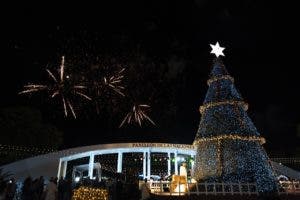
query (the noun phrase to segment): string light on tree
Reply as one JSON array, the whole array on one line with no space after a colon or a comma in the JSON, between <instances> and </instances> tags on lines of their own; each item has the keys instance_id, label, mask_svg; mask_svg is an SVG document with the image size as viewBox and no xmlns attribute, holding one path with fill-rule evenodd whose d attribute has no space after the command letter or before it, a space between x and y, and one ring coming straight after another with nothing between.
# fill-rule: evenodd
<instances>
[{"instance_id":1,"label":"string light on tree","mask_svg":"<svg viewBox=\"0 0 300 200\"><path fill-rule=\"evenodd\" d=\"M235 87L234 80L230 75L219 57L224 56L223 51L226 48L222 48L217 41L216 45L211 45L212 49L211 53L216 55L208 82L209 87L202 106L200 106L201 118L198 131L195 138L194 144L197 149L195 158L194 173L195 179L199 181L237 183L256 183L259 192L271 192L276 190L276 181L272 167L269 162L269 159L264 149L261 145L265 143L265 140L260 134L247 114L248 104L244 102L242 97Z\"/></svg>"},{"instance_id":2,"label":"string light on tree","mask_svg":"<svg viewBox=\"0 0 300 200\"><path fill-rule=\"evenodd\" d=\"M207 83L209 85L214 82L217 81L221 80L222 79L227 79L231 81L233 83L234 82L234 78L228 75L223 75L225 76L215 77L214 77L208 80Z\"/></svg>"},{"instance_id":3,"label":"string light on tree","mask_svg":"<svg viewBox=\"0 0 300 200\"><path fill-rule=\"evenodd\" d=\"M236 101L228 100L226 101L214 102L210 102L205 104L201 106L200 106L199 110L201 114L202 114L209 108L217 106L226 105L230 105L241 106L246 112L248 109L248 104L242 101Z\"/></svg>"},{"instance_id":4,"label":"string light on tree","mask_svg":"<svg viewBox=\"0 0 300 200\"><path fill-rule=\"evenodd\" d=\"M194 140L194 145L196 145L203 142L214 141L229 140L233 140L250 141L257 141L261 143L259 144L264 144L266 142L264 138L263 137L253 136L241 136L237 134L228 134L224 135L220 135L215 137L204 138L201 138L195 141Z\"/></svg>"}]
</instances>

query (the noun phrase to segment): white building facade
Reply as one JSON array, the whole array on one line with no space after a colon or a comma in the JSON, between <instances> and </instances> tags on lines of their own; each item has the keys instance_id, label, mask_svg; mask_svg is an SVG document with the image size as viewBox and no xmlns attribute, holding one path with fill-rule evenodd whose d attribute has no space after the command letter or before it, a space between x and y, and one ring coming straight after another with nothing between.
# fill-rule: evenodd
<instances>
[{"instance_id":1,"label":"white building facade","mask_svg":"<svg viewBox=\"0 0 300 200\"><path fill-rule=\"evenodd\" d=\"M16 180L23 180L27 177L38 178L39 176L43 176L48 180L52 177L56 177L73 178L73 181L77 176L76 172L82 173L78 175L83 178L83 172L85 173L85 177L93 179L97 176L101 179L101 174L100 170L104 169L105 165L110 167L112 172L121 173L128 168L128 163L136 160L140 170L138 174L145 178L149 179L153 175L159 175L154 168L158 163L166 175L177 174L179 173L179 168L182 162L190 163L190 169L193 169L193 162L196 152L194 145L162 143L115 143L113 144L105 144L86 146L69 149L33 157L11 163L0 167L4 172L8 172L12 174ZM300 172L294 170L273 161L272 164L277 176L284 175L293 179L299 179L300 175ZM155 155L164 155L156 158ZM76 162L78 160L84 161L80 163ZM106 160L101 159L101 157L106 157ZM125 158L129 156L129 160Z\"/></svg>"},{"instance_id":2,"label":"white building facade","mask_svg":"<svg viewBox=\"0 0 300 200\"><path fill-rule=\"evenodd\" d=\"M195 149L193 145L181 144L159 143L115 143L113 144L106 144L87 146L69 149L38 156L22 160L3 166L4 171L8 171L14 174L16 179L23 179L29 176L35 178L43 175L46 178L55 177L74 178L78 176L84 176L93 179L97 176L101 179L101 169L109 167L112 172L120 173L129 168L128 163L136 160L139 171L139 175L145 178L150 179L152 175L162 175L157 173L157 166L164 166L164 175L179 174L179 167L182 162L190 162L190 167L192 170L193 163L193 159L196 153Z\"/></svg>"}]
</instances>

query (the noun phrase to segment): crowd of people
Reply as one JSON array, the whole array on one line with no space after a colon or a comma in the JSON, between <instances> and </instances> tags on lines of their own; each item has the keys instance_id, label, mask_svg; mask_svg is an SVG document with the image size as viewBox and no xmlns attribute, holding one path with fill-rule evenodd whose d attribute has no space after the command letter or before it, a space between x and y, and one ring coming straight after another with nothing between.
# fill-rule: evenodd
<instances>
[{"instance_id":1,"label":"crowd of people","mask_svg":"<svg viewBox=\"0 0 300 200\"><path fill-rule=\"evenodd\" d=\"M146 181L143 185L140 192L138 185L138 180L125 180L117 177L99 181L100 180L83 179L78 182L72 182L71 180L62 178L50 178L50 180L45 180L43 176L40 177L35 179L28 177L20 184L16 182L13 178L7 181L2 192L0 190L0 200L55 200L71 200L72 198L73 190L81 186L86 186L107 189L109 196L109 200L131 200L148 199L149 197Z\"/></svg>"},{"instance_id":2,"label":"crowd of people","mask_svg":"<svg viewBox=\"0 0 300 200\"><path fill-rule=\"evenodd\" d=\"M6 183L1 195L0 196L0 200L12 200L16 199L27 200L71 200L72 196L72 182L67 179L62 179L58 180L57 178L50 178L50 180L46 182L43 176L36 179L29 177L27 177L23 182L19 192L18 187L16 181L12 178Z\"/></svg>"}]
</instances>

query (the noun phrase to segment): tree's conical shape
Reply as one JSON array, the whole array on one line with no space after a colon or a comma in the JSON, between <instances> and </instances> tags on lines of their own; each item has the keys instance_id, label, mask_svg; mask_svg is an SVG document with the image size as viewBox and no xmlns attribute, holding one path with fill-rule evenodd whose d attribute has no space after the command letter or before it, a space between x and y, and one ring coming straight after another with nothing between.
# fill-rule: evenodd
<instances>
[{"instance_id":1,"label":"tree's conical shape","mask_svg":"<svg viewBox=\"0 0 300 200\"><path fill-rule=\"evenodd\" d=\"M197 149L194 171L194 177L199 181L235 182L256 183L257 187L260 192L266 192L273 191L276 187L275 177L267 155L262 146L265 141L260 135L253 123L247 114L248 105L243 100L243 99L235 87L234 80L230 75L220 59L215 59L208 83L209 87L203 105L199 108L202 115L198 131L195 138L194 145L196 145Z\"/></svg>"},{"instance_id":2,"label":"tree's conical shape","mask_svg":"<svg viewBox=\"0 0 300 200\"><path fill-rule=\"evenodd\" d=\"M221 59L216 59L214 63L210 78L208 82L209 87L205 98L203 106L200 107L200 111L202 115L199 130L195 139L199 138L222 135L227 134L243 135L252 136L260 136L256 128L248 116L246 112L248 106L243 100L241 96L237 90L234 85L234 80L229 74L225 67L220 60Z\"/></svg>"},{"instance_id":3,"label":"tree's conical shape","mask_svg":"<svg viewBox=\"0 0 300 200\"><path fill-rule=\"evenodd\" d=\"M208 82L209 88L206 95L204 102L204 104L228 100L237 101L241 101L243 100L241 96L236 89L234 85L234 81L232 77L230 75L220 59L216 59L214 62L212 72L211 70L210 79L206 82Z\"/></svg>"}]
</instances>

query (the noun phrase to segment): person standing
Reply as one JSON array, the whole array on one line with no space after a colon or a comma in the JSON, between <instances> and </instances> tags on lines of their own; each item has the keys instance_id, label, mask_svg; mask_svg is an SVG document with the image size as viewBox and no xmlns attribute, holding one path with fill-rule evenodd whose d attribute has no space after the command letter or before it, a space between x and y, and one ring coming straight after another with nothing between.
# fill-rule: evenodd
<instances>
[{"instance_id":1,"label":"person standing","mask_svg":"<svg viewBox=\"0 0 300 200\"><path fill-rule=\"evenodd\" d=\"M118 178L116 184L116 196L117 198L115 199L119 200L122 199L123 191L123 184L121 180L119 179L121 178Z\"/></svg>"},{"instance_id":2,"label":"person standing","mask_svg":"<svg viewBox=\"0 0 300 200\"><path fill-rule=\"evenodd\" d=\"M12 178L7 185L6 192L6 200L13 200L16 192L17 187L15 182L14 178Z\"/></svg>"},{"instance_id":3,"label":"person standing","mask_svg":"<svg viewBox=\"0 0 300 200\"><path fill-rule=\"evenodd\" d=\"M70 179L65 179L63 189L63 196L62 200L71 200L72 196L72 183Z\"/></svg>"},{"instance_id":4,"label":"person standing","mask_svg":"<svg viewBox=\"0 0 300 200\"><path fill-rule=\"evenodd\" d=\"M38 192L37 190L38 194L38 198L41 199L42 199L44 190L44 177L42 176L40 176L38 183L38 190L37 188Z\"/></svg>"},{"instance_id":5,"label":"person standing","mask_svg":"<svg viewBox=\"0 0 300 200\"><path fill-rule=\"evenodd\" d=\"M57 194L57 186L54 181L55 181L52 177L46 188L46 195L45 200L56 200Z\"/></svg>"},{"instance_id":6,"label":"person standing","mask_svg":"<svg viewBox=\"0 0 300 200\"><path fill-rule=\"evenodd\" d=\"M187 165L184 161L180 167L180 176L184 176L187 182L187 168L186 167Z\"/></svg>"},{"instance_id":7,"label":"person standing","mask_svg":"<svg viewBox=\"0 0 300 200\"><path fill-rule=\"evenodd\" d=\"M31 200L33 199L32 190L32 179L29 175L29 177L27 177L24 181L22 189L22 199L25 200Z\"/></svg>"},{"instance_id":8,"label":"person standing","mask_svg":"<svg viewBox=\"0 0 300 200\"><path fill-rule=\"evenodd\" d=\"M144 182L141 186L141 200L146 200L150 198L150 191L149 187L147 183L147 179L145 177Z\"/></svg>"},{"instance_id":9,"label":"person standing","mask_svg":"<svg viewBox=\"0 0 300 200\"><path fill-rule=\"evenodd\" d=\"M58 182L58 188L57 186L58 192L58 200L63 200L63 196L65 184L65 181L63 177L60 177L60 178Z\"/></svg>"}]
</instances>

